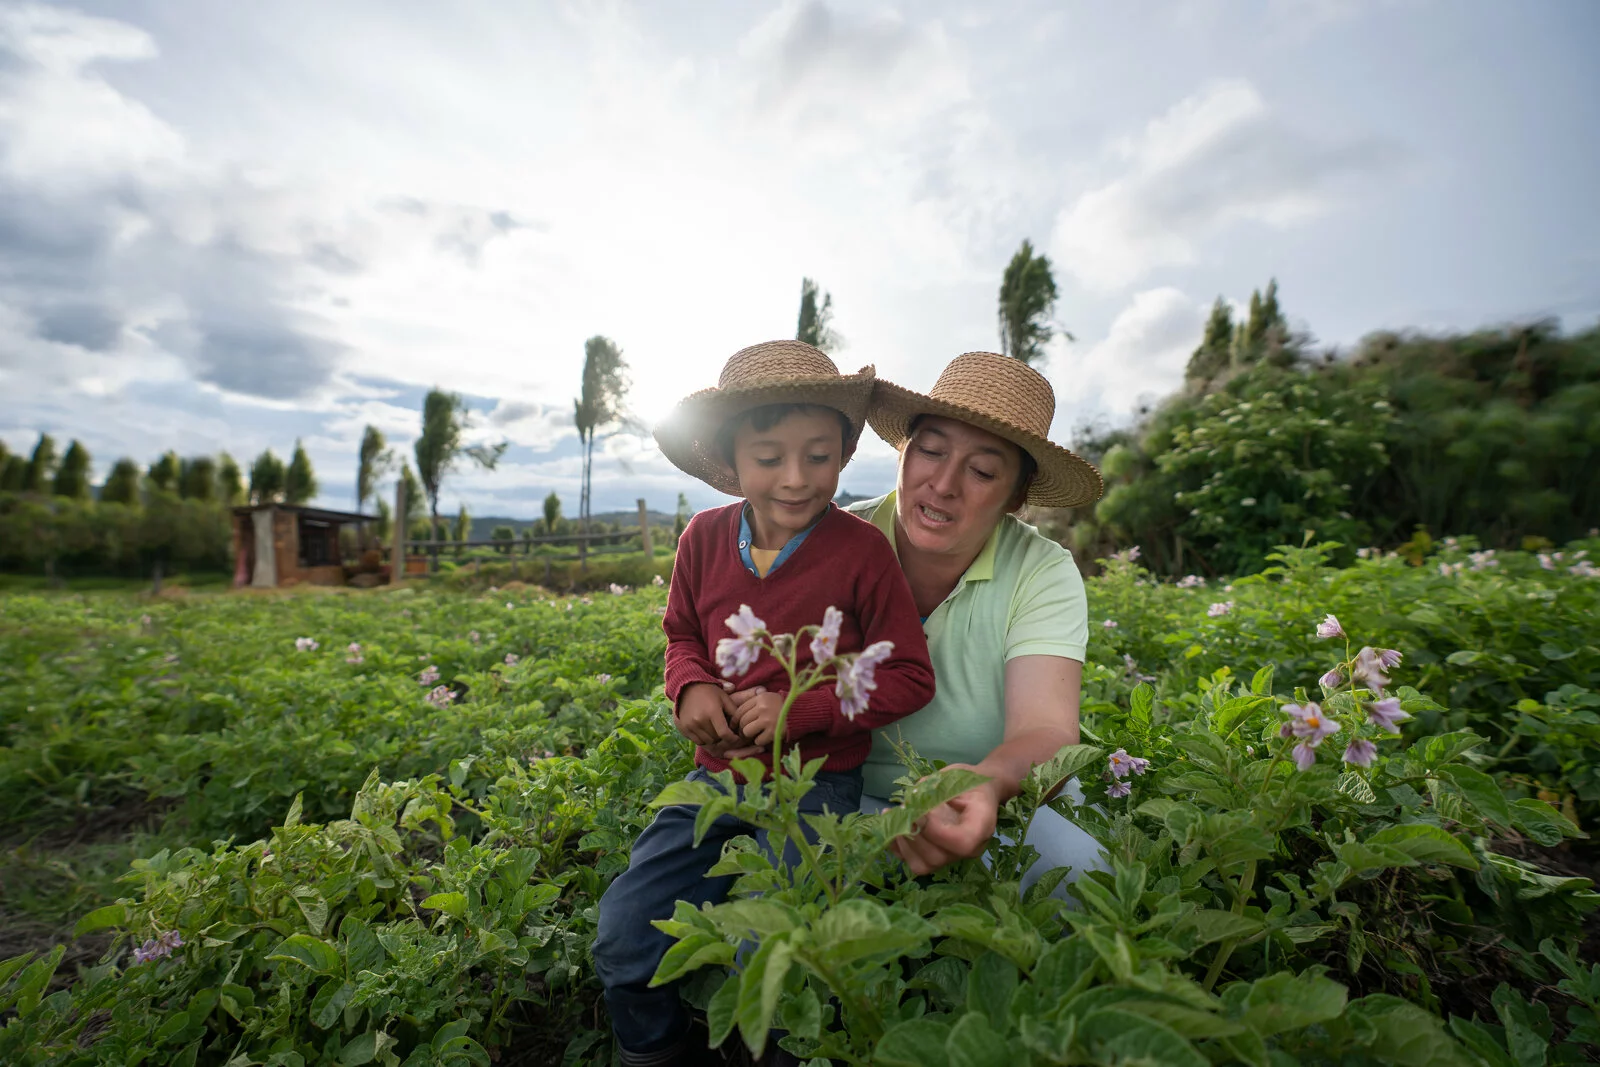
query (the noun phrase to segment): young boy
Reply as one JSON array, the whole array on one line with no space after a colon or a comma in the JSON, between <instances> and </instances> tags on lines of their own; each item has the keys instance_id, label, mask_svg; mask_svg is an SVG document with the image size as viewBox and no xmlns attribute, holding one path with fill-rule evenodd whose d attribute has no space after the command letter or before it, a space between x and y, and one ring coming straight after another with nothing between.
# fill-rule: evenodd
<instances>
[{"instance_id":1,"label":"young boy","mask_svg":"<svg viewBox=\"0 0 1600 1067\"><path fill-rule=\"evenodd\" d=\"M680 538L664 624L668 636L664 684L679 731L696 743L694 779L715 784L709 773L727 768L730 755L759 745L770 773L774 727L787 690L788 676L769 654L759 658L730 695L712 656L719 639L734 636L724 621L747 604L775 635L819 624L830 605L844 613L837 651L856 652L879 640L893 641L893 656L878 668L869 707L852 721L842 714L833 686L825 684L798 696L790 710L782 747L828 759L801 805L805 811L855 812L860 801L862 765L871 746L871 732L921 708L934 696L934 677L916 607L891 547L877 528L831 505L841 472L861 434L874 379L871 367L847 378L820 350L796 341L775 341L741 350L727 361L717 387L689 395L655 434L663 452L678 468L743 501L695 515ZM733 877L705 878L727 840L757 830L729 816L718 819L698 849L693 845L694 807L664 807L634 845L629 866L601 899L594 952L623 1065L659 1065L688 1062L690 1021L674 986L649 989L649 982L672 940L650 922L670 917L679 898L697 904L725 899Z\"/></svg>"}]
</instances>

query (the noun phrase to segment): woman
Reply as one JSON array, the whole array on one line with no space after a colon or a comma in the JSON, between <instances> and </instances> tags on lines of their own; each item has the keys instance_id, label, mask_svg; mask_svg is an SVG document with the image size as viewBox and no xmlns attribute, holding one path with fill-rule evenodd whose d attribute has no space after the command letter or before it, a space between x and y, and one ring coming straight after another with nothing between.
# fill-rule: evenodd
<instances>
[{"instance_id":1,"label":"woman","mask_svg":"<svg viewBox=\"0 0 1600 1067\"><path fill-rule=\"evenodd\" d=\"M1046 378L1016 359L989 353L967 353L950 362L926 396L878 379L867 420L876 433L900 452L896 491L848 508L877 525L893 545L923 621L935 674L934 701L876 736L864 770L863 811L882 810L904 770L890 741L907 740L919 755L974 769L991 780L935 809L911 836L897 839L893 846L915 874L927 874L959 859L979 856L995 831L999 807L1018 793L1029 770L1078 740L1079 689L1087 636L1087 606L1083 583L1070 552L1014 517L1023 503L1059 507L1090 504L1102 494L1101 476L1091 465L1047 438L1056 402ZM1023 879L1024 889L1048 869L1071 867L1070 879L1103 863L1099 846L1087 833L1048 808L1040 810L1025 839L1041 856ZM748 748L726 754L731 758L761 751ZM1068 791L1081 800L1075 781Z\"/></svg>"},{"instance_id":2,"label":"woman","mask_svg":"<svg viewBox=\"0 0 1600 1067\"><path fill-rule=\"evenodd\" d=\"M1057 507L1089 505L1102 494L1101 477L1091 465L1047 438L1055 407L1053 389L1043 376L1018 360L990 353L967 353L950 362L926 396L880 380L876 386L868 424L900 453L896 491L849 508L878 525L893 544L925 625L938 690L932 703L877 736L865 770L864 811L882 807L902 769L889 742L891 734L907 740L920 755L974 768L991 780L935 809L912 836L898 839L893 847L917 875L981 853L995 830L999 806L1015 795L1032 767L1048 760L1064 745L1078 743L1079 690L1087 635L1087 608L1083 582L1069 552L1014 517L1023 503ZM1044 870L1070 865L1076 873L1101 863L1099 847L1086 833L1047 808L1035 819L1027 840L1040 852L1040 861L1023 881L1030 883Z\"/></svg>"}]
</instances>

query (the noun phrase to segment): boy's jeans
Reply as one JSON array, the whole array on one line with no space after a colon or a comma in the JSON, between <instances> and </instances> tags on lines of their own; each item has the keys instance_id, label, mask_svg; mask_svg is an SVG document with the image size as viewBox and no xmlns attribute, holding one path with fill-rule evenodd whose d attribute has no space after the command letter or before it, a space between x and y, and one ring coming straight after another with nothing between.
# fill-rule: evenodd
<instances>
[{"instance_id":1,"label":"boy's jeans","mask_svg":"<svg viewBox=\"0 0 1600 1067\"><path fill-rule=\"evenodd\" d=\"M674 940L651 925L651 920L670 918L679 899L695 904L724 901L736 877L705 878L705 874L720 858L725 841L748 834L766 847L765 835L752 825L728 815L716 819L698 849L692 845L697 807L677 805L662 809L634 844L628 869L616 878L600 900L597 936L592 951L618 1043L630 1052L647 1053L670 1047L687 1031L689 1020L675 983L651 989L648 983ZM799 806L804 813L820 813L825 807L838 815L857 811L863 780L860 770L820 773ZM687 778L720 788L707 770L697 767ZM798 852L790 844L783 859L792 866L799 862Z\"/></svg>"}]
</instances>

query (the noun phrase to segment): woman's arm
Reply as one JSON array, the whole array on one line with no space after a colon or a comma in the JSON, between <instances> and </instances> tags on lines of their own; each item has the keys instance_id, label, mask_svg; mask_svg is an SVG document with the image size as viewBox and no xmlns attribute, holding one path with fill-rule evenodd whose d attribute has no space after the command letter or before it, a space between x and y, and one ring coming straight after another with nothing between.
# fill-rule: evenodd
<instances>
[{"instance_id":1,"label":"woman's arm","mask_svg":"<svg viewBox=\"0 0 1600 1067\"><path fill-rule=\"evenodd\" d=\"M995 831L999 806L1019 793L1022 781L1034 766L1048 761L1062 747L1079 741L1079 705L1082 665L1078 660L1048 655L1022 655L1007 661L1005 668L1005 725L1002 743L972 768L989 777L990 781L943 804L927 816L918 835L896 839L892 846L917 875L926 874L959 859L978 856Z\"/></svg>"}]
</instances>

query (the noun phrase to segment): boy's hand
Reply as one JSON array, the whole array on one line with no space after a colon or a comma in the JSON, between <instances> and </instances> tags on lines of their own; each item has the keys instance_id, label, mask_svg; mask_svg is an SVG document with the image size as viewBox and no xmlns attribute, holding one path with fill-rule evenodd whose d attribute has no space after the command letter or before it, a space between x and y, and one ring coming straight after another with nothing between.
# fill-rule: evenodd
<instances>
[{"instance_id":1,"label":"boy's hand","mask_svg":"<svg viewBox=\"0 0 1600 1067\"><path fill-rule=\"evenodd\" d=\"M675 717L675 723L682 734L697 745L713 747L728 741L738 741L738 736L731 727L734 705L729 695L718 686L710 683L693 683L681 691Z\"/></svg>"},{"instance_id":2,"label":"boy's hand","mask_svg":"<svg viewBox=\"0 0 1600 1067\"><path fill-rule=\"evenodd\" d=\"M783 706L785 694L766 691L762 686L736 695L744 698L742 702L736 703L731 717L741 734L752 744L762 747L770 746L774 740L777 722Z\"/></svg>"}]
</instances>

